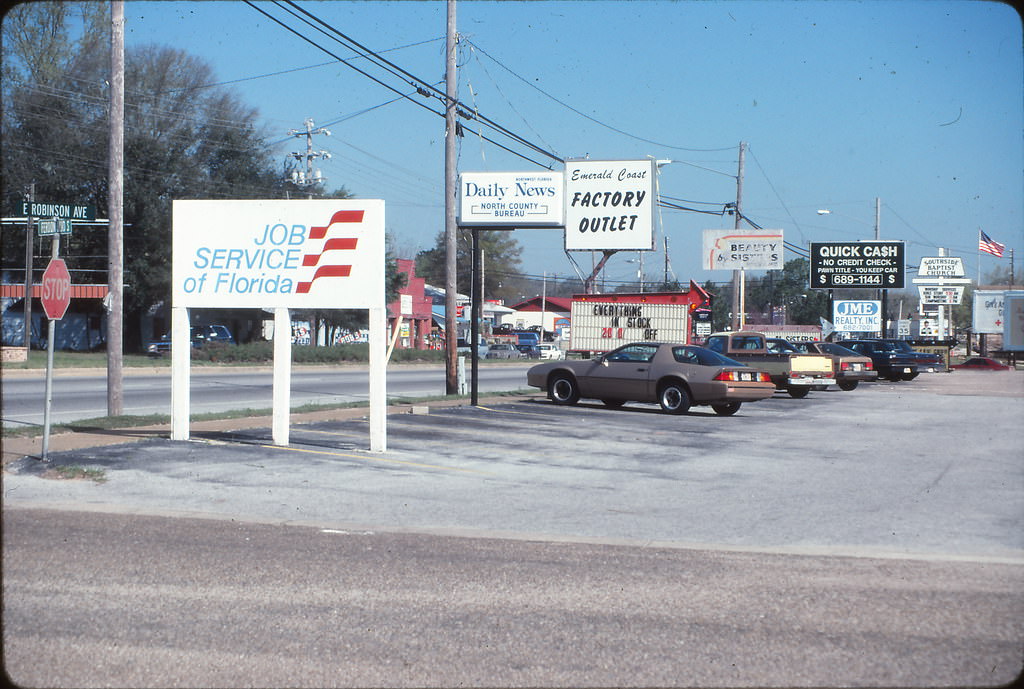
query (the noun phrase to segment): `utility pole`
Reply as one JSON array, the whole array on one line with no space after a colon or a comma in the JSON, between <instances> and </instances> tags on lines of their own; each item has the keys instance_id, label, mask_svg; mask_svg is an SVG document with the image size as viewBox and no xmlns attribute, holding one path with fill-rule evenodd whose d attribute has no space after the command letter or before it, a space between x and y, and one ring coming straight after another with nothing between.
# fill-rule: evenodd
<instances>
[{"instance_id":1,"label":"utility pole","mask_svg":"<svg viewBox=\"0 0 1024 689\"><path fill-rule=\"evenodd\" d=\"M458 393L456 296L457 290L457 235L456 212L457 181L456 120L457 81L456 74L456 51L458 40L456 29L456 0L447 0L446 52L445 151L445 244L446 252L445 275L445 305L446 393L450 395Z\"/></svg>"},{"instance_id":2,"label":"utility pole","mask_svg":"<svg viewBox=\"0 0 1024 689\"><path fill-rule=\"evenodd\" d=\"M732 322L733 330L740 330L744 325L743 312L745 308L745 270L733 270L732 289L732 305L733 315ZM734 211L735 215L734 229L740 229L742 216L741 212L746 142L740 142L737 181L737 191Z\"/></svg>"},{"instance_id":3,"label":"utility pole","mask_svg":"<svg viewBox=\"0 0 1024 689\"><path fill-rule=\"evenodd\" d=\"M291 156L300 161L305 161L305 170L293 171L291 176L292 182L298 186L303 186L309 188L308 198L313 199L311 187L325 181L319 169L314 172L313 167L313 160L320 158L330 159L331 154L325 150L313 151L312 137L316 134L322 134L329 137L332 133L327 129L322 127L314 129L314 122L311 117L304 121L305 130L292 129L289 133L297 138L306 137L306 152L292 152Z\"/></svg>"},{"instance_id":4,"label":"utility pole","mask_svg":"<svg viewBox=\"0 0 1024 689\"><path fill-rule=\"evenodd\" d=\"M26 258L24 312L24 338L23 342L27 353L31 348L32 300L34 256L34 234L32 210L35 198L35 185L33 181L28 190L29 210L26 220Z\"/></svg>"},{"instance_id":5,"label":"utility pole","mask_svg":"<svg viewBox=\"0 0 1024 689\"><path fill-rule=\"evenodd\" d=\"M110 133L108 171L108 294L109 300L107 324L107 411L109 417L123 415L123 174L124 106L124 0L111 0Z\"/></svg>"},{"instance_id":6,"label":"utility pole","mask_svg":"<svg viewBox=\"0 0 1024 689\"><path fill-rule=\"evenodd\" d=\"M877 296L881 303L882 337L888 337L887 289L878 289ZM880 241L880 197L875 197L875 214L874 237L875 241Z\"/></svg>"}]
</instances>

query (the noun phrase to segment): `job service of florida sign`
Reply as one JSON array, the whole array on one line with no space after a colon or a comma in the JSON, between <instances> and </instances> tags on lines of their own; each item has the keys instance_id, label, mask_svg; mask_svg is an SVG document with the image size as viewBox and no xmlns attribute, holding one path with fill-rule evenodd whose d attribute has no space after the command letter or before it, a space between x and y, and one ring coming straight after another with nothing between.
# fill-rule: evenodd
<instances>
[{"instance_id":1,"label":"job service of florida sign","mask_svg":"<svg viewBox=\"0 0 1024 689\"><path fill-rule=\"evenodd\" d=\"M654 209L657 201L655 183L656 168L654 159L632 161L569 160L565 164L565 250L653 250Z\"/></svg>"},{"instance_id":2,"label":"job service of florida sign","mask_svg":"<svg viewBox=\"0 0 1024 689\"><path fill-rule=\"evenodd\" d=\"M384 299L384 202L380 200L192 200L173 202L173 229L172 302L174 307L355 309L381 307Z\"/></svg>"}]
</instances>

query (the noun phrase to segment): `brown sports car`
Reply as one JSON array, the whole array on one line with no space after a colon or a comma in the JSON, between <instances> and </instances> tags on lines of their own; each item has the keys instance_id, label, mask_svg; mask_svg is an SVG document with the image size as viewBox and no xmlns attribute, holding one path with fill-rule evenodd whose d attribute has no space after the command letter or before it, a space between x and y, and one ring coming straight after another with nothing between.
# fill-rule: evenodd
<instances>
[{"instance_id":1,"label":"brown sports car","mask_svg":"<svg viewBox=\"0 0 1024 689\"><path fill-rule=\"evenodd\" d=\"M710 405L719 415L733 415L744 402L752 402L771 397L775 388L767 373L750 367L704 348L683 344L645 342L626 345L593 359L554 361L533 366L528 372L528 385L547 390L550 399L556 404L573 405L581 398L599 399L608 407L619 407L628 401L657 402L666 413L683 414L693 405Z\"/></svg>"}]
</instances>

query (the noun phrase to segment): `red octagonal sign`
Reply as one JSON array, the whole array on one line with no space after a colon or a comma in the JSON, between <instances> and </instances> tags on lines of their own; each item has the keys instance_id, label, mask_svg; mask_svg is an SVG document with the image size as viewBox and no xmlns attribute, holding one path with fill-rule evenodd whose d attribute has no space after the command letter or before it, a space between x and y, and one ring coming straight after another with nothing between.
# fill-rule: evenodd
<instances>
[{"instance_id":1,"label":"red octagonal sign","mask_svg":"<svg viewBox=\"0 0 1024 689\"><path fill-rule=\"evenodd\" d=\"M52 320L59 320L63 318L70 304L71 288L71 279L70 274L63 259L53 258L49 263L43 274L41 289L41 300L42 306L48 318Z\"/></svg>"}]
</instances>

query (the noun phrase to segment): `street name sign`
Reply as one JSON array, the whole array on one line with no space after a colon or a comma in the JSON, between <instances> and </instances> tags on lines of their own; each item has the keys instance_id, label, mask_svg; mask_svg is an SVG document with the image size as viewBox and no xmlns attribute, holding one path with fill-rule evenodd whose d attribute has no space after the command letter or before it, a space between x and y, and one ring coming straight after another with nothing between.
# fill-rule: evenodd
<instances>
[{"instance_id":1,"label":"street name sign","mask_svg":"<svg viewBox=\"0 0 1024 689\"><path fill-rule=\"evenodd\" d=\"M75 220L96 220L96 210L94 206L63 203L57 203L39 202L23 200L21 204L21 214L27 216L70 219Z\"/></svg>"},{"instance_id":2,"label":"street name sign","mask_svg":"<svg viewBox=\"0 0 1024 689\"><path fill-rule=\"evenodd\" d=\"M810 287L816 289L853 288L903 289L905 279L905 245L903 241L862 241L858 242L827 242L810 244Z\"/></svg>"},{"instance_id":3,"label":"street name sign","mask_svg":"<svg viewBox=\"0 0 1024 689\"><path fill-rule=\"evenodd\" d=\"M70 221L62 218L42 218L38 220L38 236L51 236L61 234L71 235L72 231L72 226Z\"/></svg>"}]
</instances>

